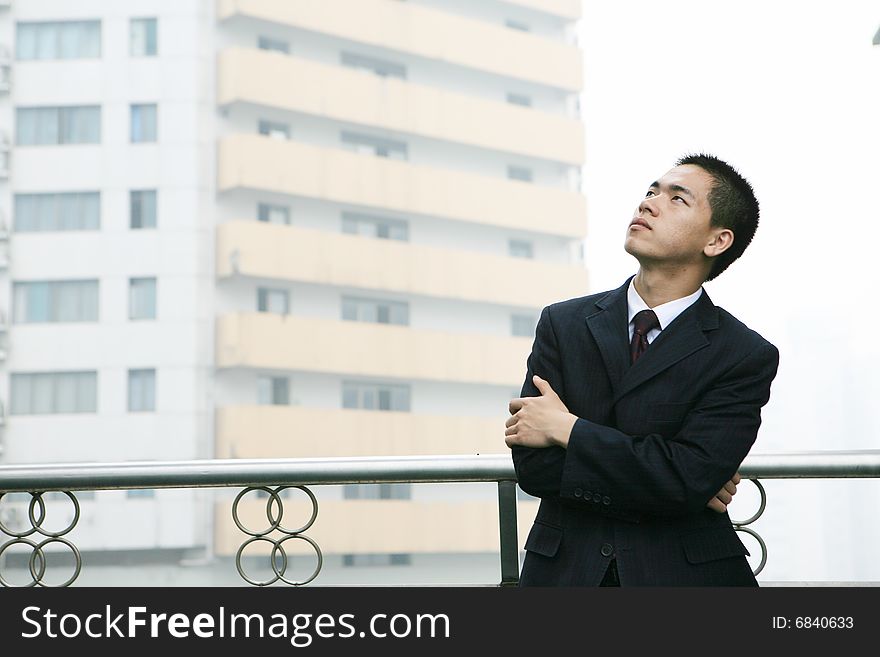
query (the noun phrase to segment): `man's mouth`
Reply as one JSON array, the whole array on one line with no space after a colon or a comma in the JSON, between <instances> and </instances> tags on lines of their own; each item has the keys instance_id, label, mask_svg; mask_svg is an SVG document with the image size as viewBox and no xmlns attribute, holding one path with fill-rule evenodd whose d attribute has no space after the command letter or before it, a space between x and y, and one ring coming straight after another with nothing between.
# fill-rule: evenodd
<instances>
[{"instance_id":1,"label":"man's mouth","mask_svg":"<svg viewBox=\"0 0 880 657\"><path fill-rule=\"evenodd\" d=\"M630 225L630 229L641 227L646 229L651 230L650 226L644 219L636 218L632 220Z\"/></svg>"}]
</instances>

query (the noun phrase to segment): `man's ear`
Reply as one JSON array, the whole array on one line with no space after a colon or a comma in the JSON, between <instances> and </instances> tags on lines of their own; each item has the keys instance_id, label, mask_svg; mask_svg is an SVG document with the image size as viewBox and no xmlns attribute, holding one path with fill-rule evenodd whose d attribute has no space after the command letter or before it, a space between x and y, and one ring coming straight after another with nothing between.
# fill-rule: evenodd
<instances>
[{"instance_id":1,"label":"man's ear","mask_svg":"<svg viewBox=\"0 0 880 657\"><path fill-rule=\"evenodd\" d=\"M716 257L731 247L734 241L734 232L726 227L717 232L704 248L704 254L708 257Z\"/></svg>"}]
</instances>

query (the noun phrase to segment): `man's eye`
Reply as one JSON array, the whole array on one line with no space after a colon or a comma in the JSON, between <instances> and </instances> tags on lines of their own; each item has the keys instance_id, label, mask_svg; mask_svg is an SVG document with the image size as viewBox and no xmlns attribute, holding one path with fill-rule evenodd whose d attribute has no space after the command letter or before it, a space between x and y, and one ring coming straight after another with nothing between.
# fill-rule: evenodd
<instances>
[{"instance_id":1,"label":"man's eye","mask_svg":"<svg viewBox=\"0 0 880 657\"><path fill-rule=\"evenodd\" d=\"M646 192L646 197L649 197L655 194L654 193L652 190L648 190L647 194Z\"/></svg>"}]
</instances>

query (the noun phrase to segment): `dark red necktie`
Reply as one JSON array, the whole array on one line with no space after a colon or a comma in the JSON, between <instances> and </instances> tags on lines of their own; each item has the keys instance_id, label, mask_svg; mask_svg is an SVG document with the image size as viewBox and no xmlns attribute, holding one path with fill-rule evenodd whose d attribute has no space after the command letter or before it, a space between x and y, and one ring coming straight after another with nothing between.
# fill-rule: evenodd
<instances>
[{"instance_id":1,"label":"dark red necktie","mask_svg":"<svg viewBox=\"0 0 880 657\"><path fill-rule=\"evenodd\" d=\"M647 335L651 329L659 328L659 321L654 311L649 309L638 312L633 318L634 330L630 345L631 363L634 364L643 353L647 350L648 344Z\"/></svg>"}]
</instances>

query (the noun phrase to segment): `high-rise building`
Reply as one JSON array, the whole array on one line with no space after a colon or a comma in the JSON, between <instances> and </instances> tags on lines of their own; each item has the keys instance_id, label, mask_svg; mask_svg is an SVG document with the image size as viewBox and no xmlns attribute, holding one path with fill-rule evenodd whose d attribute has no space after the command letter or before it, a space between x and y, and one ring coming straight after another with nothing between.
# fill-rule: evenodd
<instances>
[{"instance_id":1,"label":"high-rise building","mask_svg":"<svg viewBox=\"0 0 880 657\"><path fill-rule=\"evenodd\" d=\"M0 394L3 407L0 463L502 453L507 401L519 392L538 314L547 303L587 293L582 244L586 228L585 201L579 187L585 140L578 110L583 68L575 36L580 0L94 0L6 1L0 7ZM492 486L399 485L322 487L320 519L310 533L339 568L371 563L414 569L498 552L496 497ZM170 554L234 555L244 536L233 525L228 504L196 490L100 492L84 497L77 543L84 551L163 550ZM242 513L265 514L265 500L252 500ZM523 524L534 507L524 502Z\"/></svg>"}]
</instances>

